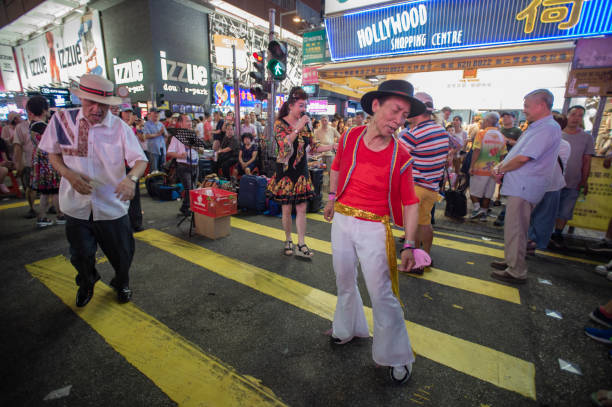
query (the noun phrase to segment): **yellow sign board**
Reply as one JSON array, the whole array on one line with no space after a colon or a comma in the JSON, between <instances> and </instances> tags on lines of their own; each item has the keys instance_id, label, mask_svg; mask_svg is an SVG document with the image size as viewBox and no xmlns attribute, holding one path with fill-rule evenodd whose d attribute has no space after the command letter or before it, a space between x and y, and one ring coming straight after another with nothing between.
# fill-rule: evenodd
<instances>
[{"instance_id":1,"label":"yellow sign board","mask_svg":"<svg viewBox=\"0 0 612 407\"><path fill-rule=\"evenodd\" d=\"M411 62L393 62L388 64L369 66L361 61L358 66L329 70L319 70L319 78L328 79L342 77L359 77L392 74L407 74L411 73L452 70L465 70L502 67L546 64L557 63L572 63L573 50L555 50L543 52L532 52L502 55L457 58L440 60L426 60Z\"/></svg>"},{"instance_id":2,"label":"yellow sign board","mask_svg":"<svg viewBox=\"0 0 612 407\"><path fill-rule=\"evenodd\" d=\"M574 210L573 219L568 223L572 226L603 231L607 230L609 220L612 216L612 168L605 169L603 165L604 157L593 157L591 165L591 170L588 180L588 193L584 199L579 198Z\"/></svg>"}]
</instances>

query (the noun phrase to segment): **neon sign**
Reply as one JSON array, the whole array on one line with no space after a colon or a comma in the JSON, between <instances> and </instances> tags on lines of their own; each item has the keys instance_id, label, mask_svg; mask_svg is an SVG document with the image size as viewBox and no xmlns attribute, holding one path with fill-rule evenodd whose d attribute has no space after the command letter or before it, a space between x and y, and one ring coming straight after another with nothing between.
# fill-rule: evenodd
<instances>
[{"instance_id":1,"label":"neon sign","mask_svg":"<svg viewBox=\"0 0 612 407\"><path fill-rule=\"evenodd\" d=\"M612 0L506 0L502 2L486 0L413 0L327 18L325 22L332 60L337 61L437 51L483 47L499 45L590 37L612 33Z\"/></svg>"}]
</instances>

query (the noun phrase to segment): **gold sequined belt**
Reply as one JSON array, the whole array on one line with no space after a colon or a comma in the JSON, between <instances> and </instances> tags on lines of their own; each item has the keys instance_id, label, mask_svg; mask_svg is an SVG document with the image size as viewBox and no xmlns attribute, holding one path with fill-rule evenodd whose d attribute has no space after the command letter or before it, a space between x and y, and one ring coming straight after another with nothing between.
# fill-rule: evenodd
<instances>
[{"instance_id":1,"label":"gold sequined belt","mask_svg":"<svg viewBox=\"0 0 612 407\"><path fill-rule=\"evenodd\" d=\"M401 302L399 294L399 282L397 262L395 243L391 228L390 217L389 215L381 216L370 212L345 205L339 202L335 202L334 207L335 212L337 212L343 215L383 223L386 229L386 247L392 290L397 299Z\"/></svg>"}]
</instances>

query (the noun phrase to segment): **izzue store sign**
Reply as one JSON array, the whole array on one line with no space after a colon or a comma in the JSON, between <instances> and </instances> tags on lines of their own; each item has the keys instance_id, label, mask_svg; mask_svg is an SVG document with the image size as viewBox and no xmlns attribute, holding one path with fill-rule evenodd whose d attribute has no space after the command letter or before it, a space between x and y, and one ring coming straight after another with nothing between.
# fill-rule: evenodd
<instances>
[{"instance_id":1,"label":"izzue store sign","mask_svg":"<svg viewBox=\"0 0 612 407\"><path fill-rule=\"evenodd\" d=\"M326 19L326 28L332 60L337 61L426 52L531 42L567 39L594 36L612 33L612 0L505 0L501 1L481 0L421 0L401 3L342 15Z\"/></svg>"}]
</instances>

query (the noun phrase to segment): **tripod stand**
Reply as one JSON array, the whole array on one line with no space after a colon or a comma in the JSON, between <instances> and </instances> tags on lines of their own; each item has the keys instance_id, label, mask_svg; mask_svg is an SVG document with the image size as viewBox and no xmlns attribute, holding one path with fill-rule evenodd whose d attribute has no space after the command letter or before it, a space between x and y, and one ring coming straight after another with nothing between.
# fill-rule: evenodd
<instances>
[{"instance_id":1,"label":"tripod stand","mask_svg":"<svg viewBox=\"0 0 612 407\"><path fill-rule=\"evenodd\" d=\"M195 187L196 183L197 163L197 152L196 155L196 165L193 165L192 149L197 148L204 148L205 146L202 140L198 138L194 130L179 128L172 128L167 131L184 145L187 150L188 155L187 159L190 170L190 178L191 190ZM188 214L184 214L182 218L177 225L178 228L186 219L190 218L189 238L190 236L191 238L194 225L194 218L193 211L189 210ZM189 190L185 189L185 199L189 200Z\"/></svg>"}]
</instances>

